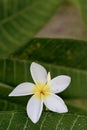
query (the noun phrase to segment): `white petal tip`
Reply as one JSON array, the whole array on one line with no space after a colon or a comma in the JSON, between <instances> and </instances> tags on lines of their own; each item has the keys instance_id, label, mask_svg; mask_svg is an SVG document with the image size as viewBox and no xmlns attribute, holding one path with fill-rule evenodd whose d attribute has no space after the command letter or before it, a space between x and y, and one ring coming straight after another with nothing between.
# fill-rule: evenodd
<instances>
[{"instance_id":1,"label":"white petal tip","mask_svg":"<svg viewBox=\"0 0 87 130\"><path fill-rule=\"evenodd\" d=\"M35 124L39 121L36 120L30 120Z\"/></svg>"},{"instance_id":2,"label":"white petal tip","mask_svg":"<svg viewBox=\"0 0 87 130\"><path fill-rule=\"evenodd\" d=\"M27 114L30 119L33 123L37 123L38 122L42 112L43 106L43 101L38 100L34 94L30 99L27 105L27 109L26 107Z\"/></svg>"},{"instance_id":3,"label":"white petal tip","mask_svg":"<svg viewBox=\"0 0 87 130\"><path fill-rule=\"evenodd\" d=\"M68 111L67 107L63 113L67 113Z\"/></svg>"},{"instance_id":4,"label":"white petal tip","mask_svg":"<svg viewBox=\"0 0 87 130\"><path fill-rule=\"evenodd\" d=\"M10 97L11 95L12 94L7 95Z\"/></svg>"},{"instance_id":5,"label":"white petal tip","mask_svg":"<svg viewBox=\"0 0 87 130\"><path fill-rule=\"evenodd\" d=\"M21 96L19 95L16 93L14 93L14 91L12 92L8 95L9 97L12 96Z\"/></svg>"},{"instance_id":6,"label":"white petal tip","mask_svg":"<svg viewBox=\"0 0 87 130\"><path fill-rule=\"evenodd\" d=\"M69 81L69 85L71 81L71 77L69 76L68 76L67 77Z\"/></svg>"},{"instance_id":7,"label":"white petal tip","mask_svg":"<svg viewBox=\"0 0 87 130\"><path fill-rule=\"evenodd\" d=\"M66 75L59 75L62 76L65 78L66 78L66 81L68 78L69 83L71 81L71 77Z\"/></svg>"},{"instance_id":8,"label":"white petal tip","mask_svg":"<svg viewBox=\"0 0 87 130\"><path fill-rule=\"evenodd\" d=\"M27 111L27 114L30 120L35 124L38 122L38 117L36 120L35 116L33 119L32 116L31 117Z\"/></svg>"},{"instance_id":9,"label":"white petal tip","mask_svg":"<svg viewBox=\"0 0 87 130\"><path fill-rule=\"evenodd\" d=\"M37 66L44 67L38 63L34 62L32 62L30 67L32 70L34 66L35 67L37 68Z\"/></svg>"},{"instance_id":10,"label":"white petal tip","mask_svg":"<svg viewBox=\"0 0 87 130\"><path fill-rule=\"evenodd\" d=\"M37 63L33 62L32 62L30 66L30 69L32 69L32 67L37 65Z\"/></svg>"},{"instance_id":11,"label":"white petal tip","mask_svg":"<svg viewBox=\"0 0 87 130\"><path fill-rule=\"evenodd\" d=\"M63 78L65 83L66 83L66 89L68 87L71 81L71 77L66 75L62 75L58 77L62 77Z\"/></svg>"},{"instance_id":12,"label":"white petal tip","mask_svg":"<svg viewBox=\"0 0 87 130\"><path fill-rule=\"evenodd\" d=\"M44 83L44 85L47 81L47 72L45 68L41 65L37 63L33 62L32 62L30 67L30 71L33 79L35 83L40 82Z\"/></svg>"},{"instance_id":13,"label":"white petal tip","mask_svg":"<svg viewBox=\"0 0 87 130\"><path fill-rule=\"evenodd\" d=\"M64 108L60 108L63 110L60 112L58 113L67 113L68 112L68 108L65 106Z\"/></svg>"},{"instance_id":14,"label":"white petal tip","mask_svg":"<svg viewBox=\"0 0 87 130\"><path fill-rule=\"evenodd\" d=\"M7 96L11 97L9 96L17 96L11 93Z\"/></svg>"},{"instance_id":15,"label":"white petal tip","mask_svg":"<svg viewBox=\"0 0 87 130\"><path fill-rule=\"evenodd\" d=\"M70 82L71 82L71 78L72 77L68 76Z\"/></svg>"},{"instance_id":16,"label":"white petal tip","mask_svg":"<svg viewBox=\"0 0 87 130\"><path fill-rule=\"evenodd\" d=\"M37 65L39 63L33 62L32 61L31 66L33 65Z\"/></svg>"},{"instance_id":17,"label":"white petal tip","mask_svg":"<svg viewBox=\"0 0 87 130\"><path fill-rule=\"evenodd\" d=\"M11 92L8 96L14 96Z\"/></svg>"}]
</instances>

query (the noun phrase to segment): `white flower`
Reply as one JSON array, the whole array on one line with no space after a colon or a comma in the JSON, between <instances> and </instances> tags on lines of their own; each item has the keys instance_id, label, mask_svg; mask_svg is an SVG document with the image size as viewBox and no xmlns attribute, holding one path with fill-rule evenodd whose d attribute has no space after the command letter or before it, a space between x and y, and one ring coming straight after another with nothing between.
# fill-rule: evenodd
<instances>
[{"instance_id":1,"label":"white flower","mask_svg":"<svg viewBox=\"0 0 87 130\"><path fill-rule=\"evenodd\" d=\"M20 96L29 95L33 94L33 95L29 101L28 100L27 109L27 113L29 117L32 121L34 123L36 123L39 119L41 115L43 107L43 104L50 110L54 112L63 113L67 112L68 111L67 107L64 102L59 96L58 96L54 94L59 93L66 89L70 83L71 79L69 76L64 75L58 76L55 78L54 78L51 80L50 72L48 72L48 75L46 69L42 66L38 64L33 62L30 67L30 71L33 79L35 83L35 84L27 82L22 83L17 86L9 95L10 96Z\"/></svg>"}]
</instances>

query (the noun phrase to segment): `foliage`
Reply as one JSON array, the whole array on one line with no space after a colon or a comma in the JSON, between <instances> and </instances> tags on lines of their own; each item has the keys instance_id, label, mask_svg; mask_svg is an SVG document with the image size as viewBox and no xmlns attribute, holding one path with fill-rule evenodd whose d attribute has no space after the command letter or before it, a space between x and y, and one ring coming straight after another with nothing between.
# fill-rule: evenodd
<instances>
[{"instance_id":1,"label":"foliage","mask_svg":"<svg viewBox=\"0 0 87 130\"><path fill-rule=\"evenodd\" d=\"M86 130L87 128L87 50L87 42L83 41L68 39L41 38L32 38L38 30L40 30L47 21L53 16L57 9L63 2L63 0L43 0L38 1L30 0L26 0L22 1L18 0L0 0L0 130L36 130L34 129L41 130ZM69 113L63 114L59 114L44 110L44 111L40 120L37 124L33 124L27 116L25 111L27 103L30 97L29 96L21 97L8 97L8 95L19 83L23 82L28 81L32 82L31 76L29 70L30 65L32 61L36 61L46 67L51 73L52 77L63 74L70 75L72 80L70 85L65 92L59 94L65 101L69 108ZM73 0L73 2L70 0L68 1L72 3L80 10L85 24L87 23L87 18L86 14L87 6L86 8L87 3L86 0Z\"/></svg>"}]
</instances>

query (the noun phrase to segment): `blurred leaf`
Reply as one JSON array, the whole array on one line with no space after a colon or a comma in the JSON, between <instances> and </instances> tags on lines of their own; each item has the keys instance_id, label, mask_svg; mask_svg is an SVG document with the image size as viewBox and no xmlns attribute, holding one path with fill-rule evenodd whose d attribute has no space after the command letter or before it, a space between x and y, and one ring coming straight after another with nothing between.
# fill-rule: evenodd
<instances>
[{"instance_id":1,"label":"blurred leaf","mask_svg":"<svg viewBox=\"0 0 87 130\"><path fill-rule=\"evenodd\" d=\"M43 26L54 13L58 7L62 2L64 0L54 0L56 1L50 0L42 0L38 1L32 0L26 0L22 1L18 0L0 0L0 57L5 56L6 56L11 53L15 50L19 48L21 46L25 44L29 39L31 37ZM47 4L44 4L45 3Z\"/></svg>"},{"instance_id":2,"label":"blurred leaf","mask_svg":"<svg viewBox=\"0 0 87 130\"><path fill-rule=\"evenodd\" d=\"M83 110L87 111L87 98L83 99L85 98L82 98L78 99L68 99L64 101L69 105L74 107L79 108L82 110ZM86 114L86 113L85 112L85 114Z\"/></svg>"},{"instance_id":3,"label":"blurred leaf","mask_svg":"<svg viewBox=\"0 0 87 130\"><path fill-rule=\"evenodd\" d=\"M11 57L16 58L30 60L34 61L38 61L47 63L55 65L59 65L75 68L87 70L87 42L82 41L80 40L64 39L42 38L35 38L30 41L24 46L15 52L15 53L11 55Z\"/></svg>"},{"instance_id":4,"label":"blurred leaf","mask_svg":"<svg viewBox=\"0 0 87 130\"><path fill-rule=\"evenodd\" d=\"M86 26L86 27L87 28L87 0L67 0L69 1L75 5L79 10L79 11L81 14L84 22ZM87 31L87 29L86 28L86 31Z\"/></svg>"}]
</instances>

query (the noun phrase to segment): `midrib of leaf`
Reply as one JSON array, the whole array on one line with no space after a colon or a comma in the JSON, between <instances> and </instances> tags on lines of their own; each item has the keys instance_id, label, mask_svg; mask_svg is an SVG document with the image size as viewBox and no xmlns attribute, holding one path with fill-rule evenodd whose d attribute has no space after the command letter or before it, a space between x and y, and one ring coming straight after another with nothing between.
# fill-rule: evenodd
<instances>
[{"instance_id":1,"label":"midrib of leaf","mask_svg":"<svg viewBox=\"0 0 87 130\"><path fill-rule=\"evenodd\" d=\"M31 8L29 7L31 6L29 6L24 9L18 12L15 12L18 14L12 14L14 15L10 16L7 18L0 21L0 25L1 25L13 19L19 15L24 13ZM31 7L32 10L32 5Z\"/></svg>"},{"instance_id":2,"label":"midrib of leaf","mask_svg":"<svg viewBox=\"0 0 87 130\"><path fill-rule=\"evenodd\" d=\"M37 6L38 4L38 2L37 1L33 1L31 4L30 6L30 4L26 7L18 12L15 12L17 13L10 15L12 16L9 16L5 19L1 20L0 25L1 25L15 18L16 16L17 18L20 14L24 15L22 14L25 13L25 12L30 10L31 11L33 7L33 6ZM40 2L41 2L41 1L40 0ZM43 2L43 1L42 0L42 2ZM51 2L51 1L50 0L50 2ZM38 9L37 8L37 10L38 10Z\"/></svg>"},{"instance_id":3,"label":"midrib of leaf","mask_svg":"<svg viewBox=\"0 0 87 130\"><path fill-rule=\"evenodd\" d=\"M31 3L33 4L27 7L22 10L20 10L14 14L13 14L7 18L2 20L1 19L0 31L1 35L0 40L0 57L5 56L7 57L8 55L9 54L13 52L21 46L25 44L27 43L25 42L29 41L29 38L33 36L45 23L53 14L56 10L58 6L59 5L61 4L63 0L54 1L50 0L47 1L46 0L46 4L44 4L45 1L41 0L42 1L35 1Z\"/></svg>"}]
</instances>

